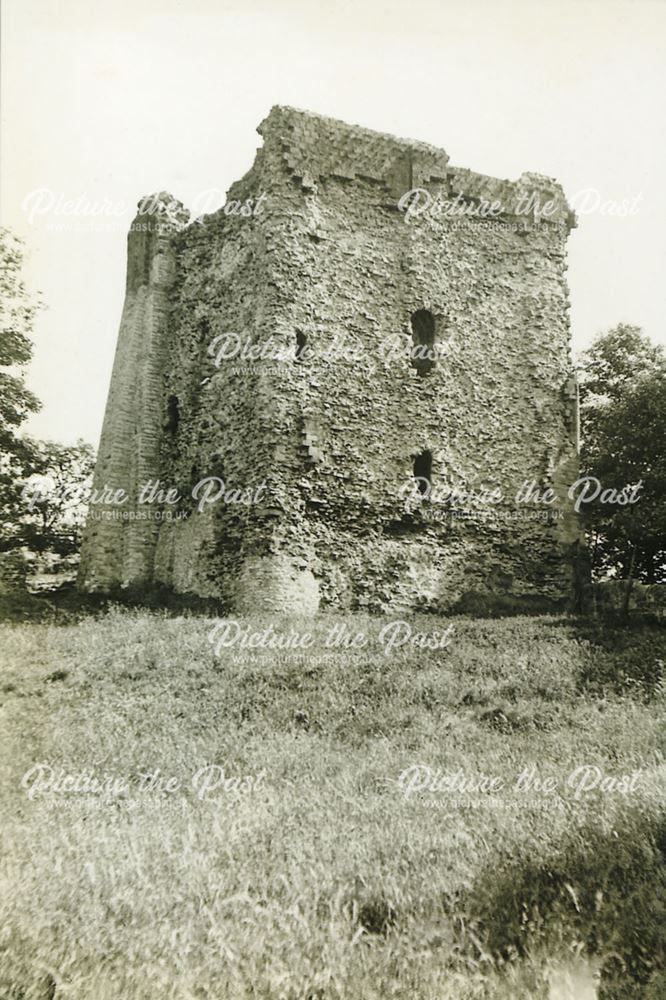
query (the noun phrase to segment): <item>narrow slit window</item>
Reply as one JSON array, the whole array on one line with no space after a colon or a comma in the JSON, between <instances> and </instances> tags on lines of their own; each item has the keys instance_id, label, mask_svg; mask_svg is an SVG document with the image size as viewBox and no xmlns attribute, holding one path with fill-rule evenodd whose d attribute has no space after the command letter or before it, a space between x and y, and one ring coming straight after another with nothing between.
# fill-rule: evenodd
<instances>
[{"instance_id":1,"label":"narrow slit window","mask_svg":"<svg viewBox=\"0 0 666 1000\"><path fill-rule=\"evenodd\" d=\"M180 419L179 404L178 397L174 395L170 395L167 401L166 416L164 428L167 433L173 436L177 433Z\"/></svg>"},{"instance_id":2,"label":"narrow slit window","mask_svg":"<svg viewBox=\"0 0 666 1000\"><path fill-rule=\"evenodd\" d=\"M413 472L419 492L424 496L429 495L432 485L432 455L430 451L426 450L421 452L415 457L413 467Z\"/></svg>"},{"instance_id":3,"label":"narrow slit window","mask_svg":"<svg viewBox=\"0 0 666 1000\"><path fill-rule=\"evenodd\" d=\"M413 367L422 375L429 373L435 365L435 321L431 312L423 308L413 313L411 319L412 338L413 344L411 354Z\"/></svg>"},{"instance_id":4,"label":"narrow slit window","mask_svg":"<svg viewBox=\"0 0 666 1000\"><path fill-rule=\"evenodd\" d=\"M305 355L307 348L307 337L302 331L298 330L296 332L296 343L295 360L298 361L305 360Z\"/></svg>"}]
</instances>

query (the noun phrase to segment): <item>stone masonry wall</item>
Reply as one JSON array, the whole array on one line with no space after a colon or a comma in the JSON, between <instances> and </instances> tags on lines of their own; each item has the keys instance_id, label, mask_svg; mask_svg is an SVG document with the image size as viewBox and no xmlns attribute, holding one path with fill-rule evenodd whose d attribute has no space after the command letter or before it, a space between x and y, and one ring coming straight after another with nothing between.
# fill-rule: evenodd
<instances>
[{"instance_id":1,"label":"stone masonry wall","mask_svg":"<svg viewBox=\"0 0 666 1000\"><path fill-rule=\"evenodd\" d=\"M570 363L565 245L572 219L559 186L531 174L512 184L451 167L444 151L285 108L274 108L259 130L265 140L251 171L229 191L230 200L267 195L262 213L249 218L220 212L184 227L176 226L148 248L142 283L129 286L95 481L139 482L154 473L181 493L180 519L88 523L81 580L87 589L149 580L223 600L240 610L313 611L322 604L376 610L449 608L470 591L571 601L582 535L565 490L577 477L575 388ZM452 520L441 505L400 493L413 477L415 456L431 452L433 485L500 488L506 499L494 516ZM408 221L397 205L402 194L415 187L474 205L482 198L503 205L501 220L423 216ZM421 374L407 356L384 356L387 339L411 344L411 316L424 309L434 316L436 342L444 351L428 374ZM249 506L220 501L200 512L190 493L197 482L214 475L243 490L262 484L260 501ZM286 353L304 342L306 353L283 360L230 358L215 365L211 343L232 332L245 344L280 346ZM526 508L512 499L525 479L556 490L554 523L516 518ZM555 205L548 222L517 213L530 193Z\"/></svg>"},{"instance_id":2,"label":"stone masonry wall","mask_svg":"<svg viewBox=\"0 0 666 1000\"><path fill-rule=\"evenodd\" d=\"M189 214L169 196L162 194L154 197L152 212L139 214L133 223L128 238L128 262L125 300L93 483L93 493L101 502L91 505L83 541L78 583L84 590L106 590L113 586L150 582L153 577L153 561L159 526L158 521L124 518L119 515L136 511L136 498L139 487L160 474L160 452L163 412L163 378L170 290L175 274L175 257L171 236L189 219ZM124 492L130 503L104 502L105 490Z\"/></svg>"}]
</instances>

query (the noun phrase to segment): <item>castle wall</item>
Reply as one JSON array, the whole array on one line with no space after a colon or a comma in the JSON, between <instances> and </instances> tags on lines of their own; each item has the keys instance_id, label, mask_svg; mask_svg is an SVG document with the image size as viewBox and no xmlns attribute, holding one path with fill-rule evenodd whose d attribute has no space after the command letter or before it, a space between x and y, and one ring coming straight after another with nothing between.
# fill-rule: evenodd
<instances>
[{"instance_id":1,"label":"castle wall","mask_svg":"<svg viewBox=\"0 0 666 1000\"><path fill-rule=\"evenodd\" d=\"M278 107L260 127L265 142L252 170L228 194L236 200L268 194L261 213L249 218L220 212L169 237L165 258L176 263L170 286L143 282L126 305L98 466L99 479L129 466L134 477L154 469L184 497L179 510L188 517L117 535L88 532L87 551L109 556L106 578L152 579L180 590L218 597L238 608L311 612L323 604L373 609L449 608L470 591L571 601L580 531L565 490L577 477L575 391L571 379L565 249L571 219L559 186L528 174L513 184L451 168L443 151ZM500 487L506 499L492 518L450 519L442 505L404 495L418 453L431 452L433 486L466 484L468 490ZM396 205L404 192L417 186L450 199L462 193L467 204L498 201L504 208L499 222L422 215L409 221ZM384 356L387 341L411 343L411 316L424 309L434 317L436 343L443 352L427 375L420 374L407 356ZM516 519L515 494L526 479L557 493L554 524ZM221 500L200 511L191 495L196 483L209 476L221 477L229 490L261 488L259 501L246 505ZM215 340L234 332L244 344L271 345L265 361L234 357L215 363ZM533 193L555 205L549 221L531 219L518 210ZM139 406L130 398L128 370L144 373ZM274 345L290 350L306 342L306 355L275 360ZM152 327L144 316L146 298L160 318ZM131 455L145 434L141 471ZM164 290L172 306L167 321L162 310ZM137 362L138 341L150 349Z\"/></svg>"},{"instance_id":2,"label":"castle wall","mask_svg":"<svg viewBox=\"0 0 666 1000\"><path fill-rule=\"evenodd\" d=\"M172 215L165 214L160 196L156 196L152 211L139 214L133 223L128 238L128 261L125 299L93 483L93 495L101 501L91 505L82 546L79 583L84 590L107 590L115 586L150 582L153 577L153 560L159 525L144 508L145 520L132 517L137 511L136 499L143 486L161 474L160 451L163 416L163 380L170 288L175 278L175 258L171 237L188 215L180 209L180 224L173 214L173 199L166 198ZM112 497L111 503L103 502L107 494Z\"/></svg>"}]
</instances>

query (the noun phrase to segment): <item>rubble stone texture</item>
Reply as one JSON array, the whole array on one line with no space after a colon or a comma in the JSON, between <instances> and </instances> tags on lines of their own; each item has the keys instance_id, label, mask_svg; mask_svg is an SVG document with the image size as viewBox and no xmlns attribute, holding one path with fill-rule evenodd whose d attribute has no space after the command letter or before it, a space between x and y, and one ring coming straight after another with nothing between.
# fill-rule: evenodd
<instances>
[{"instance_id":1,"label":"rubble stone texture","mask_svg":"<svg viewBox=\"0 0 666 1000\"><path fill-rule=\"evenodd\" d=\"M83 544L79 583L85 591L154 583L216 599L239 612L259 610L311 614L320 606L388 612L450 609L471 595L507 595L572 604L582 552L580 528L566 489L578 477L576 385L570 358L565 246L573 219L559 184L532 173L510 183L451 166L444 150L277 105L257 129L264 141L249 172L229 190L227 207L195 221L169 194L156 195L136 218L129 235L126 296L93 488L124 488L130 500L121 506L98 503L92 506ZM473 502L465 517L448 518L446 504L404 493L415 474L430 477L433 487L500 488L504 498L499 507ZM500 202L499 219L427 213L409 219L397 205L402 195L415 187L466 206ZM525 479L555 491L554 521L528 520L515 496ZM272 356L216 358L215 339L231 333ZM200 507L192 489L207 476L225 480L226 497ZM138 503L142 487L155 481L180 493L179 504ZM438 353L434 364L418 363L408 351L431 333ZM553 204L547 220L520 211L530 196ZM234 491L255 490L256 503L233 503ZM385 352L387 342L405 344L404 353ZM261 210L241 215L234 201Z\"/></svg>"}]
</instances>

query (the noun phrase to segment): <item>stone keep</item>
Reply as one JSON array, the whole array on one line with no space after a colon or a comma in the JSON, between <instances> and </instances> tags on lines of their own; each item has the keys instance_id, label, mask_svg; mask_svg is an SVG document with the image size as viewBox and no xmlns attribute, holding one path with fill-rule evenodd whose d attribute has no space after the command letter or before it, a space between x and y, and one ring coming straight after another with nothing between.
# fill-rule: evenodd
<instances>
[{"instance_id":1,"label":"stone keep","mask_svg":"<svg viewBox=\"0 0 666 1000\"><path fill-rule=\"evenodd\" d=\"M166 193L144 201L129 234L126 294L94 481L97 502L91 505L82 551L79 584L88 592L157 585L216 599L236 611L314 612L318 606L375 611L447 610L478 594L573 603L581 551L581 533L567 490L578 476L576 386L570 359L565 247L573 219L559 184L532 173L510 183L451 166L444 150L284 107L274 107L258 129L264 141L249 172L230 189L225 207L197 220ZM556 499L550 505L517 503L516 495L526 480ZM458 513L440 501L449 486L470 494ZM418 187L423 213L407 215L399 199ZM483 503L478 494L500 488L501 503ZM123 504L102 502L120 488L128 498ZM160 504L158 489L179 501ZM483 205L499 204L490 218ZM534 205L549 207L542 218Z\"/></svg>"}]
</instances>

